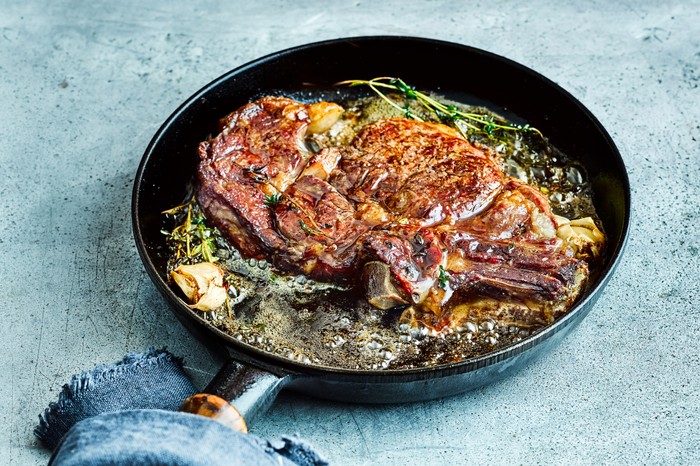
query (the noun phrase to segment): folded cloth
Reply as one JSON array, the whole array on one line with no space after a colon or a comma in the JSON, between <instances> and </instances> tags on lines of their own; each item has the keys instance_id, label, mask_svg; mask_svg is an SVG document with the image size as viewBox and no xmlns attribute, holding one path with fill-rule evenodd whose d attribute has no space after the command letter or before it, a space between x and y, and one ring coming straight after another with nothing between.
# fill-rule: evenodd
<instances>
[{"instance_id":1,"label":"folded cloth","mask_svg":"<svg viewBox=\"0 0 700 466\"><path fill-rule=\"evenodd\" d=\"M82 420L103 413L135 409L159 409L176 411L185 399L197 391L183 370L182 359L176 357L166 350L150 349L144 353L127 354L120 362L107 365L99 365L93 369L73 376L68 384L64 385L57 402L51 403L40 418L35 434L47 448L53 450L61 439L73 425Z\"/></svg>"},{"instance_id":2,"label":"folded cloth","mask_svg":"<svg viewBox=\"0 0 700 466\"><path fill-rule=\"evenodd\" d=\"M185 399L197 391L182 368L182 360L165 350L151 349L144 353L129 354L121 361L108 365L101 365L92 370L73 376L69 384L64 385L57 402L51 403L42 415L34 432L45 447L54 450L50 463L54 465L142 464L153 465L233 465L237 464L322 465L327 464L312 448L297 438L283 437L277 440L266 440L251 434L242 434L206 417L176 411Z\"/></svg>"},{"instance_id":3,"label":"folded cloth","mask_svg":"<svg viewBox=\"0 0 700 466\"><path fill-rule=\"evenodd\" d=\"M286 438L275 441L268 441L254 435L241 434L209 418L193 414L159 410L134 410L109 413L86 419L76 424L63 439L49 464L67 466L108 465L270 465L285 466L326 464L308 447L297 440Z\"/></svg>"}]
</instances>

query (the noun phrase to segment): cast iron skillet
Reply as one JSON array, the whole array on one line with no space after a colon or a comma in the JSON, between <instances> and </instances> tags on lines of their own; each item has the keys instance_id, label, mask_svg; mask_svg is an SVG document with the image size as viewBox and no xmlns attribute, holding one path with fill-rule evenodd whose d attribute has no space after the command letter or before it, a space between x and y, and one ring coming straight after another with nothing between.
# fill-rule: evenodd
<instances>
[{"instance_id":1,"label":"cast iron skillet","mask_svg":"<svg viewBox=\"0 0 700 466\"><path fill-rule=\"evenodd\" d=\"M614 142L596 118L569 93L545 77L508 59L467 46L423 38L381 36L349 38L309 44L268 55L227 73L204 87L178 108L159 129L146 150L136 175L132 204L133 229L138 250L151 279L170 304L174 313L187 328L206 343L223 347L232 358L205 390L230 400L248 420L271 402L283 386L327 399L368 403L404 402L430 399L457 394L497 380L524 366L540 354L547 352L586 316L603 290L619 260L627 238L630 212L630 188L624 164ZM295 94L320 90L327 98L335 92L333 83L349 79L368 79L379 76L399 77L420 89L434 90L450 98L469 104L481 104L517 122L526 122L538 128L561 150L584 164L594 187L596 208L609 240L601 272L570 312L550 326L516 344L491 353L453 364L410 370L345 370L302 364L269 354L240 342L210 325L195 311L190 310L166 282L166 263L161 212L183 202L187 197L197 160L196 149L199 142L216 133L218 119L253 99L268 94Z\"/></svg>"}]
</instances>

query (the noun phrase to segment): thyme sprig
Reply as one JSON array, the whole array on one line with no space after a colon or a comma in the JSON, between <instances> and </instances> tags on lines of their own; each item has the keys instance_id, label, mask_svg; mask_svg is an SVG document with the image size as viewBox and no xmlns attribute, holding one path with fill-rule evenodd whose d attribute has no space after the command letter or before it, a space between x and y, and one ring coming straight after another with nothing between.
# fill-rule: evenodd
<instances>
[{"instance_id":1,"label":"thyme sprig","mask_svg":"<svg viewBox=\"0 0 700 466\"><path fill-rule=\"evenodd\" d=\"M181 222L171 231L161 230L166 237L174 252L176 262L184 261L189 263L204 262L216 262L220 259L215 256L215 241L216 233L214 229L206 226L204 214L198 206L193 196L189 201L163 212L163 214L181 218Z\"/></svg>"},{"instance_id":2,"label":"thyme sprig","mask_svg":"<svg viewBox=\"0 0 700 466\"><path fill-rule=\"evenodd\" d=\"M283 202L287 203L293 208L303 213L308 218L310 225L308 225L302 220L300 220L300 227L307 235L322 236L329 237L321 231L319 226L312 217L299 203L295 202L292 198L281 193L276 192L272 194L264 194L263 203L266 207L273 209ZM248 173L256 183L264 184L274 190L278 189L269 180L265 171L266 165L261 166L251 165L251 166L243 168L243 172Z\"/></svg>"},{"instance_id":3,"label":"thyme sprig","mask_svg":"<svg viewBox=\"0 0 700 466\"><path fill-rule=\"evenodd\" d=\"M303 231L308 235L314 236L321 235L326 236L319 230L314 228L310 228L306 223L305 221L300 219L299 221L299 225L302 230Z\"/></svg>"},{"instance_id":4,"label":"thyme sprig","mask_svg":"<svg viewBox=\"0 0 700 466\"><path fill-rule=\"evenodd\" d=\"M414 87L407 84L399 78L387 77L379 77L369 80L348 80L337 83L337 85L348 85L352 87L366 85L381 98L409 118L419 121L425 121L411 110L410 102L414 101L435 115L438 120L455 128L467 139L470 133L482 133L491 138L497 138L499 131L506 131L526 133L535 133L542 137L540 131L526 124L522 125L513 124L502 118L484 113L469 112L463 111L454 105L449 105L442 103L423 92L419 91ZM398 93L404 97L406 104L402 106L383 91L384 88Z\"/></svg>"}]
</instances>

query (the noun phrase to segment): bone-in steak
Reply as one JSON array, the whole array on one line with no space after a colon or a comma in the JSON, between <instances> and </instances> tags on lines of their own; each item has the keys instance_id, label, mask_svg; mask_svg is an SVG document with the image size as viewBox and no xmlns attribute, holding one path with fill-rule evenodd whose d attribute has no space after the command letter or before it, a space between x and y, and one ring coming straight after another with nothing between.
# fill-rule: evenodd
<instances>
[{"instance_id":1,"label":"bone-in steak","mask_svg":"<svg viewBox=\"0 0 700 466\"><path fill-rule=\"evenodd\" d=\"M575 300L588 273L586 263L574 257L573 251L556 236L556 225L547 200L536 189L504 175L497 160L482 152L446 125L403 119L383 119L364 127L348 146L324 148L314 155L303 142L311 121L309 106L286 98L266 97L245 106L221 120L221 134L200 144L197 199L209 218L245 256L267 259L283 272L300 273L322 280L365 285L369 302L381 307L407 306L406 319L434 327L456 325L456 317L483 312L502 312L506 304L513 319L546 323Z\"/></svg>"}]
</instances>

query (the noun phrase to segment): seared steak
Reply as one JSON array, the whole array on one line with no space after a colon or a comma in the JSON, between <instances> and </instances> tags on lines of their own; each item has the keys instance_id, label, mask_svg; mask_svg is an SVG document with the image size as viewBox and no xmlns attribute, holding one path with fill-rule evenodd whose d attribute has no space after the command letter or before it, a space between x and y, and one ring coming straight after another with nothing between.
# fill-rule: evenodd
<instances>
[{"instance_id":1,"label":"seared steak","mask_svg":"<svg viewBox=\"0 0 700 466\"><path fill-rule=\"evenodd\" d=\"M357 252L359 236L370 228L355 220L355 206L321 177L331 171L337 159L330 153L324 152L315 156L305 145L304 138L310 122L308 106L282 97L266 97L245 106L221 120L221 133L213 139L201 143L199 147L200 163L198 170L199 180L197 198L208 217L234 244L246 256L270 261L282 271L305 274L321 280L346 280L358 270Z\"/></svg>"},{"instance_id":2,"label":"seared steak","mask_svg":"<svg viewBox=\"0 0 700 466\"><path fill-rule=\"evenodd\" d=\"M406 306L405 319L438 328L458 325L459 316L496 312L527 323L546 323L568 307L577 296L588 273L586 263L574 257L574 251L555 235L557 226L547 200L535 188L504 175L497 160L483 153L446 125L403 119L383 119L364 127L348 146L324 148L314 155L303 142L307 132L328 124L327 114L322 125L311 118L320 108L278 97L266 97L245 106L221 120L221 134L200 144L197 199L209 218L245 256L267 259L282 272L301 273L316 279L366 286L368 302L382 308Z\"/></svg>"},{"instance_id":3,"label":"seared steak","mask_svg":"<svg viewBox=\"0 0 700 466\"><path fill-rule=\"evenodd\" d=\"M198 169L199 183L197 198L207 215L224 234L230 238L244 255L261 259L287 245L277 230L270 210L266 205L264 197L286 189L296 178L312 154L304 148L303 140L309 119L306 107L288 99L264 98L245 106L222 119L220 123L221 133L215 138L201 143L199 147L201 162Z\"/></svg>"},{"instance_id":4,"label":"seared steak","mask_svg":"<svg viewBox=\"0 0 700 466\"><path fill-rule=\"evenodd\" d=\"M351 149L344 151L339 166L331 175L331 180L354 201L361 202L372 200L385 206L392 214L406 218L418 218L423 227L443 222L465 219L483 210L500 191L503 181L503 175L496 162L465 140L453 129L441 124L418 122L406 119L383 119L362 129L353 142Z\"/></svg>"}]
</instances>

